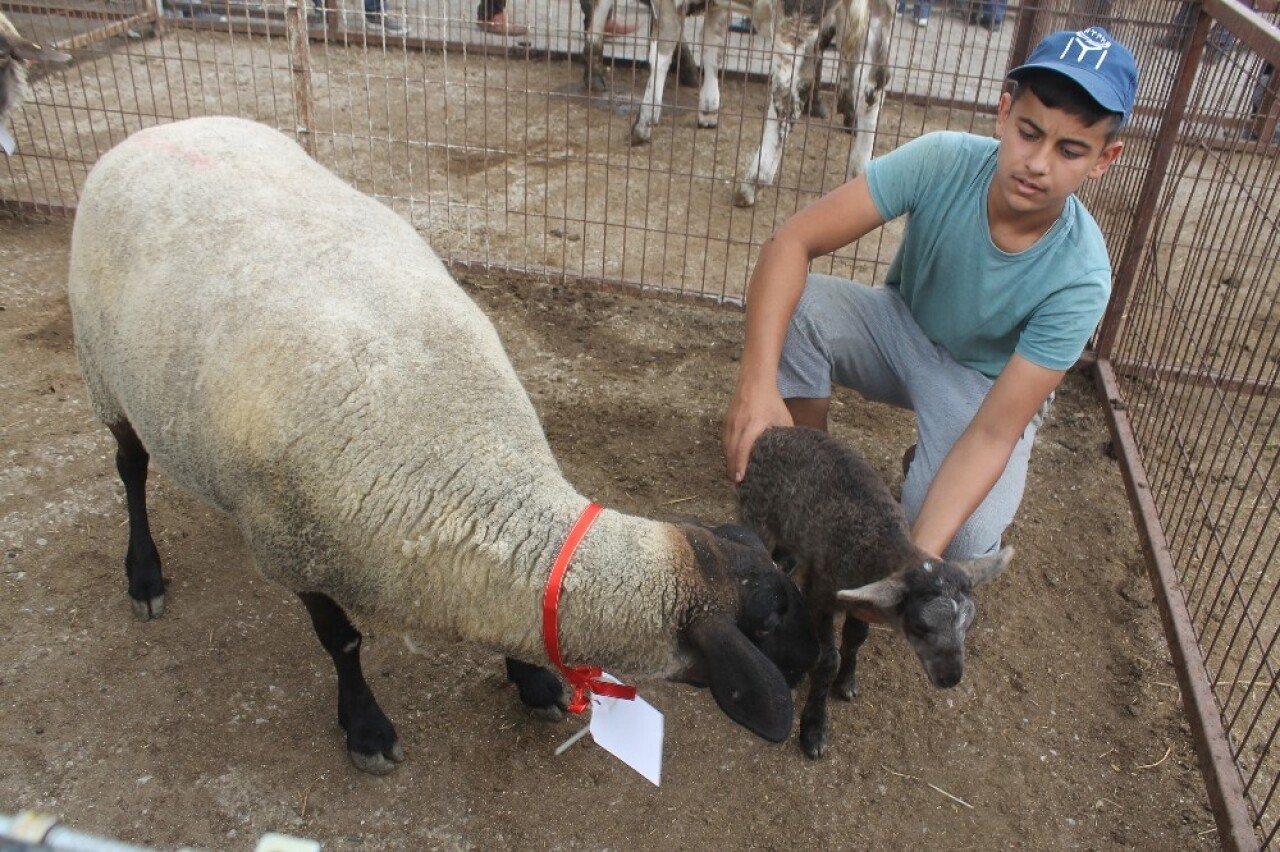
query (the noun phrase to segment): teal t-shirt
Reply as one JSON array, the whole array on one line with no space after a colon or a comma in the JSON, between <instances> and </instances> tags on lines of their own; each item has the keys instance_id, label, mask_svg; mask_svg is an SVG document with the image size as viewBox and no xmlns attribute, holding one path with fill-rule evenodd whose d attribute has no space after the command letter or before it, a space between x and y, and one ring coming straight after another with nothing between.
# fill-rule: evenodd
<instances>
[{"instance_id":1,"label":"teal t-shirt","mask_svg":"<svg viewBox=\"0 0 1280 852\"><path fill-rule=\"evenodd\" d=\"M1099 226L1078 198L1070 196L1059 219L1033 246L1014 255L1001 250L990 239L986 201L996 165L998 140L957 132L935 132L920 137L870 162L867 177L873 202L886 222L906 213L908 217L903 241L890 266L885 285L897 289L925 334L963 363L994 379L1015 352L1039 366L1062 371L1076 362L1100 320L1109 298L1112 274L1109 256Z\"/></svg>"}]
</instances>

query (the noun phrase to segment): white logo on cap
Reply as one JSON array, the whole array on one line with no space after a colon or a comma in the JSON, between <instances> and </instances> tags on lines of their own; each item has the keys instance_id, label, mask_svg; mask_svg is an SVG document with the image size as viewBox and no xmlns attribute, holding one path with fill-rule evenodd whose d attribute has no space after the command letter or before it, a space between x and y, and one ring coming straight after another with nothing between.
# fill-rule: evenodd
<instances>
[{"instance_id":1,"label":"white logo on cap","mask_svg":"<svg viewBox=\"0 0 1280 852\"><path fill-rule=\"evenodd\" d=\"M1099 52L1094 66L1095 70L1100 69L1108 53L1111 43L1100 31L1095 28L1076 32L1066 45L1059 58L1066 59L1074 47L1078 48L1078 54L1072 59L1079 64L1084 64L1087 57L1094 52Z\"/></svg>"}]
</instances>

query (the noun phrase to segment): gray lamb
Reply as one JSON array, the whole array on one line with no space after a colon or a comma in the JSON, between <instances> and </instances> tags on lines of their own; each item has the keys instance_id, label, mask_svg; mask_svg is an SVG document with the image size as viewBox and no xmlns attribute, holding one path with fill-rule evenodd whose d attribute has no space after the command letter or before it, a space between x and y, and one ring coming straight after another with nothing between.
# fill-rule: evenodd
<instances>
[{"instance_id":1,"label":"gray lamb","mask_svg":"<svg viewBox=\"0 0 1280 852\"><path fill-rule=\"evenodd\" d=\"M912 543L905 513L872 467L851 449L826 432L806 427L773 427L762 433L751 449L745 480L737 487L741 522L756 530L776 556L794 561L793 574L812 610L822 651L810 675L809 695L801 715L800 745L811 758L820 758L826 749L827 693L831 689L847 700L855 695L856 653L868 634L868 622L883 622L908 639L934 687L953 688L963 676L965 638L976 612L972 591L992 579L1009 563L1014 549L1006 546L996 554L967 561L950 562L931 557ZM845 612L841 651L836 648L835 617Z\"/></svg>"},{"instance_id":2,"label":"gray lamb","mask_svg":"<svg viewBox=\"0 0 1280 852\"><path fill-rule=\"evenodd\" d=\"M95 412L114 434L131 526L125 564L129 595L140 618L158 617L166 605L160 560L148 528L145 487L151 457L179 484L236 519L259 572L299 594L338 673L338 717L352 761L367 772L389 772L404 757L396 735L361 674L357 626L373 625L411 641L428 638L478 643L508 654L508 673L528 705L554 716L565 703L559 680L538 664L548 662L542 635L542 596L562 541L589 501L565 481L534 410L491 324L412 226L381 203L355 190L309 158L293 140L260 124L229 118L203 118L141 130L106 154L88 175L73 228L69 288L76 349ZM559 608L559 641L565 663L599 665L619 677L654 676L708 685L724 713L765 739L783 741L791 731L793 686L812 665L818 650L805 602L756 538L744 530L667 524L605 509L581 543L564 579Z\"/></svg>"}]
</instances>

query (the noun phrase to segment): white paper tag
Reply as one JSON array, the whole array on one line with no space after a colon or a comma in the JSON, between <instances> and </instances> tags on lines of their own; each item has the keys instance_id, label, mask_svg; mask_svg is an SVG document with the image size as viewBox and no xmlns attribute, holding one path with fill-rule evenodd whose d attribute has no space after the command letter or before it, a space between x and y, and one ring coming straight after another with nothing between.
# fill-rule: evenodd
<instances>
[{"instance_id":1,"label":"white paper tag","mask_svg":"<svg viewBox=\"0 0 1280 852\"><path fill-rule=\"evenodd\" d=\"M617 699L593 694L591 698L592 713L589 728L594 741L655 785L660 785L664 726L664 715L639 696L631 700ZM606 673L603 678L616 683L616 679Z\"/></svg>"},{"instance_id":2,"label":"white paper tag","mask_svg":"<svg viewBox=\"0 0 1280 852\"><path fill-rule=\"evenodd\" d=\"M6 155L12 155L16 149L16 142L4 125L0 123L0 147Z\"/></svg>"}]
</instances>

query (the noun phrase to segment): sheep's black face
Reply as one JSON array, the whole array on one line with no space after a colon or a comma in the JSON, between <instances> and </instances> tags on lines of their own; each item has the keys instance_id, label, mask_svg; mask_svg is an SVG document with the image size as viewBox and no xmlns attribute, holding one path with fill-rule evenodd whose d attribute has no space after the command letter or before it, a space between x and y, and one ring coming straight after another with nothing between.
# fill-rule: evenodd
<instances>
[{"instance_id":1,"label":"sheep's black face","mask_svg":"<svg viewBox=\"0 0 1280 852\"><path fill-rule=\"evenodd\" d=\"M757 536L739 527L718 528L713 536L706 529L687 527L686 534L695 554L697 572L715 606L687 614L689 621L681 636L692 651L695 663L673 680L709 687L718 705L731 718L765 739L780 743L789 735L794 711L791 689L817 660L818 644L812 620L798 589L772 562Z\"/></svg>"}]
</instances>

